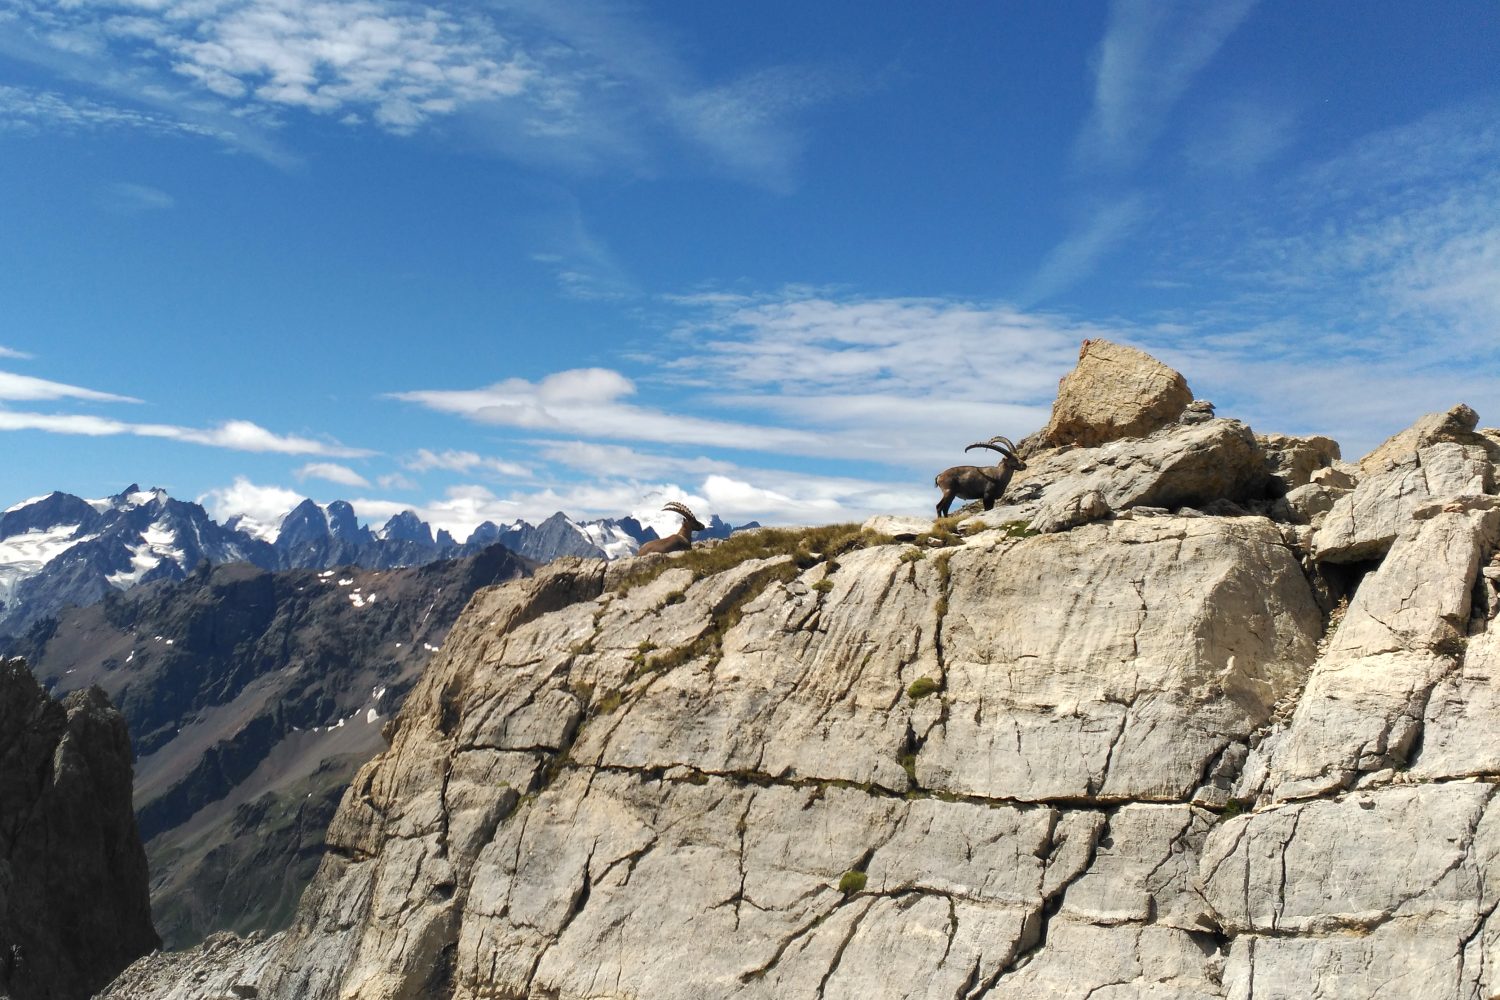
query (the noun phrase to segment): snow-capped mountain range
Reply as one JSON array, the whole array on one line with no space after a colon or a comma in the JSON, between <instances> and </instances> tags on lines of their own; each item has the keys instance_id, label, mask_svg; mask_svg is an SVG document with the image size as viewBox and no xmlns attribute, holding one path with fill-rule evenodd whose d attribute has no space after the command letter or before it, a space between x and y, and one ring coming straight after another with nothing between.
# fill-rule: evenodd
<instances>
[{"instance_id":1,"label":"snow-capped mountain range","mask_svg":"<svg viewBox=\"0 0 1500 1000\"><path fill-rule=\"evenodd\" d=\"M469 555L496 543L539 563L567 555L615 559L633 555L641 543L657 536L657 531L632 517L578 522L559 512L535 526L522 520L503 525L485 521L460 543L446 531L435 532L411 510L396 515L377 531L360 524L353 506L341 500L323 506L307 499L274 525L255 522L239 514L220 525L199 504L172 498L162 489L144 490L133 484L115 496L94 501L59 492L21 502L0 513L0 636L17 635L69 604L88 606L114 591L157 580L181 580L200 563L247 562L266 569L357 567L380 570ZM732 528L714 516L702 537L727 537Z\"/></svg>"}]
</instances>

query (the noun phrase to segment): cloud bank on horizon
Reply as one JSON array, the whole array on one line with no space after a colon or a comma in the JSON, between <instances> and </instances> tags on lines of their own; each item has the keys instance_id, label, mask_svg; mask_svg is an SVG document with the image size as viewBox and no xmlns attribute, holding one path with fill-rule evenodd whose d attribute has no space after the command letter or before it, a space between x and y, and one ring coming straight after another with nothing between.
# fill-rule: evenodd
<instances>
[{"instance_id":1,"label":"cloud bank on horizon","mask_svg":"<svg viewBox=\"0 0 1500 1000\"><path fill-rule=\"evenodd\" d=\"M61 4L0 0L0 144L32 155L0 157L0 179L25 197L0 256L0 296L14 305L0 347L0 428L16 453L0 482L15 497L62 488L95 496L121 480L159 481L228 513L270 520L305 496L350 499L372 521L408 508L460 535L480 521L621 515L679 499L732 521L811 522L930 508L930 477L974 439L1038 429L1082 338L1106 337L1142 347L1183 371L1196 392L1259 429L1332 434L1353 458L1422 414L1461 401L1500 416L1500 92L1487 70L1500 14L1472 8L1424 17L1382 10L1351 35L1331 12L1119 0L1064 25L1033 11L987 10L989 35L962 20L856 7L654 12L626 3L407 3L394 0L106 0Z\"/></svg>"}]
</instances>

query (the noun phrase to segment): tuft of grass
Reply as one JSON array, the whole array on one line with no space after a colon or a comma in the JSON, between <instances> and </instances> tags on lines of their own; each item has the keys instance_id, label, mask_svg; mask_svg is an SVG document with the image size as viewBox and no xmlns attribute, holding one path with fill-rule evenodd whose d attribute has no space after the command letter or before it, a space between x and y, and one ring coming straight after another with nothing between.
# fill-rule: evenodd
<instances>
[{"instance_id":1,"label":"tuft of grass","mask_svg":"<svg viewBox=\"0 0 1500 1000\"><path fill-rule=\"evenodd\" d=\"M1003 523L999 526L1007 538L1026 538L1038 535L1042 532L1031 527L1027 521L1021 520L1014 520Z\"/></svg>"},{"instance_id":2,"label":"tuft of grass","mask_svg":"<svg viewBox=\"0 0 1500 1000\"><path fill-rule=\"evenodd\" d=\"M924 676L918 678L912 682L907 691L908 697L914 702L938 692L941 688L940 683L932 678Z\"/></svg>"},{"instance_id":3,"label":"tuft of grass","mask_svg":"<svg viewBox=\"0 0 1500 1000\"><path fill-rule=\"evenodd\" d=\"M664 605L673 605L681 603L685 600L685 592L680 590L668 594L665 599Z\"/></svg>"},{"instance_id":4,"label":"tuft of grass","mask_svg":"<svg viewBox=\"0 0 1500 1000\"><path fill-rule=\"evenodd\" d=\"M935 613L940 625L947 614L949 605L948 598L951 580L951 568L950 563L953 552L943 552L938 555L936 562L939 595L935 605Z\"/></svg>"},{"instance_id":5,"label":"tuft of grass","mask_svg":"<svg viewBox=\"0 0 1500 1000\"><path fill-rule=\"evenodd\" d=\"M898 762L903 769L907 774L910 785L914 787L917 785L916 770L916 765L917 755L914 753L906 753L898 756Z\"/></svg>"},{"instance_id":6,"label":"tuft of grass","mask_svg":"<svg viewBox=\"0 0 1500 1000\"><path fill-rule=\"evenodd\" d=\"M763 529L735 534L713 546L695 547L675 557L648 561L638 569L622 577L615 590L619 593L647 584L669 569L688 569L694 582L730 569L747 560L789 555L798 569L806 569L820 562L831 561L848 552L894 542L891 536L864 530L860 525L849 523L798 529Z\"/></svg>"},{"instance_id":7,"label":"tuft of grass","mask_svg":"<svg viewBox=\"0 0 1500 1000\"><path fill-rule=\"evenodd\" d=\"M968 517L968 514L962 513L934 520L930 531L917 535L914 541L920 547L948 547L960 545L965 542L956 530L958 523Z\"/></svg>"},{"instance_id":8,"label":"tuft of grass","mask_svg":"<svg viewBox=\"0 0 1500 1000\"><path fill-rule=\"evenodd\" d=\"M918 548L909 548L902 552L899 561L904 564L917 562L925 558L925 551Z\"/></svg>"},{"instance_id":9,"label":"tuft of grass","mask_svg":"<svg viewBox=\"0 0 1500 1000\"><path fill-rule=\"evenodd\" d=\"M605 715L612 713L623 703L624 697L620 691L614 690L607 693L600 698L596 706L597 715Z\"/></svg>"},{"instance_id":10,"label":"tuft of grass","mask_svg":"<svg viewBox=\"0 0 1500 1000\"><path fill-rule=\"evenodd\" d=\"M847 895L863 891L867 885L868 877L865 872L856 870L848 870L842 876L838 884L839 891Z\"/></svg>"},{"instance_id":11,"label":"tuft of grass","mask_svg":"<svg viewBox=\"0 0 1500 1000\"><path fill-rule=\"evenodd\" d=\"M811 589L816 592L824 595L833 589L834 585L832 580L826 576L811 585Z\"/></svg>"},{"instance_id":12,"label":"tuft of grass","mask_svg":"<svg viewBox=\"0 0 1500 1000\"><path fill-rule=\"evenodd\" d=\"M648 640L643 639L638 645L636 649L628 658L633 665L631 673L632 678L641 674L652 668L648 666L648 655L659 647Z\"/></svg>"}]
</instances>

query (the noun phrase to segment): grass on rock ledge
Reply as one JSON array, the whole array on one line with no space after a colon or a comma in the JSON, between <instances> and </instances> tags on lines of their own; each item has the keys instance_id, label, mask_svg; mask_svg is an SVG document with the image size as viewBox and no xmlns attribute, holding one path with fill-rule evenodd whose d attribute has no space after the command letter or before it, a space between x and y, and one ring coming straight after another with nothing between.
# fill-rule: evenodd
<instances>
[{"instance_id":1,"label":"grass on rock ledge","mask_svg":"<svg viewBox=\"0 0 1500 1000\"><path fill-rule=\"evenodd\" d=\"M849 552L895 542L891 536L867 530L860 525L849 523L794 529L766 528L734 534L717 544L696 546L681 555L652 559L624 576L615 589L620 594L649 583L670 569L688 569L694 582L731 569L748 560L790 556L797 569L804 570L826 560L835 569L837 557Z\"/></svg>"}]
</instances>

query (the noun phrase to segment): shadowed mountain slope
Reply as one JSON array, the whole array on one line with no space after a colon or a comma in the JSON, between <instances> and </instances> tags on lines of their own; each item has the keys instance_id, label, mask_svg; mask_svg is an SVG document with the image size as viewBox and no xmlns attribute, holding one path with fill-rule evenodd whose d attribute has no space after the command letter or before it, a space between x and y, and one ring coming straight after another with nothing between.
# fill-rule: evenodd
<instances>
[{"instance_id":1,"label":"shadowed mountain slope","mask_svg":"<svg viewBox=\"0 0 1500 1000\"><path fill-rule=\"evenodd\" d=\"M150 859L156 924L170 945L185 945L217 929L251 930L282 925L321 855L323 833L341 790L360 764L384 746L380 730L442 643L450 626L475 590L528 573L534 565L497 545L476 556L405 569L271 572L242 564L202 568L181 582L141 586L84 609L71 609L51 628L28 636L26 649L38 675L62 692L97 684L116 700L129 723L136 755L135 803Z\"/></svg>"}]
</instances>

